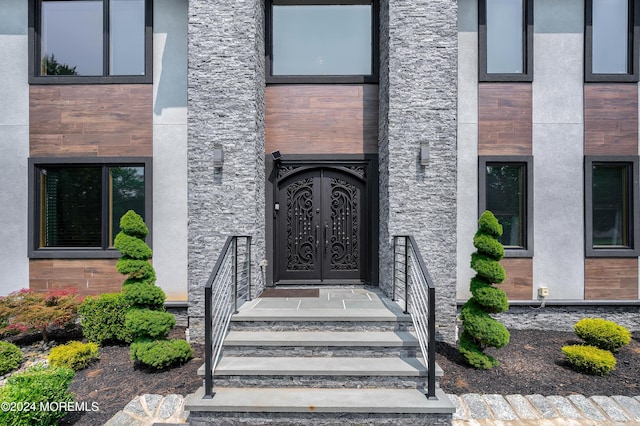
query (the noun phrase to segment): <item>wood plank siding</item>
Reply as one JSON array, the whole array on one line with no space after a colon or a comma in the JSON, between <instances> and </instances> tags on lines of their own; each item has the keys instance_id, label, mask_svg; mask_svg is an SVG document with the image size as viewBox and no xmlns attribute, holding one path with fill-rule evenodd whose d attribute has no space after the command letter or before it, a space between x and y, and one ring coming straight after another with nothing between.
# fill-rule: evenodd
<instances>
[{"instance_id":1,"label":"wood plank siding","mask_svg":"<svg viewBox=\"0 0 640 426\"><path fill-rule=\"evenodd\" d=\"M638 258L587 258L585 261L585 300L631 300L638 299Z\"/></svg>"},{"instance_id":2,"label":"wood plank siding","mask_svg":"<svg viewBox=\"0 0 640 426\"><path fill-rule=\"evenodd\" d=\"M505 258L500 261L506 272L506 280L501 284L495 286L504 290L507 294L509 300L531 300L533 297L533 259L529 258Z\"/></svg>"},{"instance_id":3,"label":"wood plank siding","mask_svg":"<svg viewBox=\"0 0 640 426\"><path fill-rule=\"evenodd\" d=\"M278 150L283 153L296 154L343 154L378 153L378 85L277 85L266 87L266 153Z\"/></svg>"},{"instance_id":4,"label":"wood plank siding","mask_svg":"<svg viewBox=\"0 0 640 426\"><path fill-rule=\"evenodd\" d=\"M634 84L601 84L585 84L584 89L584 147L585 155L638 155L638 86Z\"/></svg>"},{"instance_id":5,"label":"wood plank siding","mask_svg":"<svg viewBox=\"0 0 640 426\"><path fill-rule=\"evenodd\" d=\"M30 122L30 156L38 157L53 156L152 156L152 85L31 85L30 90L29 116Z\"/></svg>"},{"instance_id":6,"label":"wood plank siding","mask_svg":"<svg viewBox=\"0 0 640 426\"><path fill-rule=\"evenodd\" d=\"M478 155L532 155L532 89L530 83L480 83L478 89Z\"/></svg>"},{"instance_id":7,"label":"wood plank siding","mask_svg":"<svg viewBox=\"0 0 640 426\"><path fill-rule=\"evenodd\" d=\"M126 277L115 270L116 259L31 259L30 264L30 289L37 291L42 291L72 287L78 290L80 295L92 295L119 291Z\"/></svg>"}]
</instances>

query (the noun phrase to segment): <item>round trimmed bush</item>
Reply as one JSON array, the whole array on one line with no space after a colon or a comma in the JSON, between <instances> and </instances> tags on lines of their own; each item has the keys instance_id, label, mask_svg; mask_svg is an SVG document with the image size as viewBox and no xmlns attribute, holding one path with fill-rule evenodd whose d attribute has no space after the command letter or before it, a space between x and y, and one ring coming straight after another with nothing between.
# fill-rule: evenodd
<instances>
[{"instance_id":1,"label":"round trimmed bush","mask_svg":"<svg viewBox=\"0 0 640 426\"><path fill-rule=\"evenodd\" d=\"M147 308L153 310L163 310L166 297L165 293L160 287L143 283L134 283L123 287L122 294L125 301L130 306L138 308Z\"/></svg>"},{"instance_id":2,"label":"round trimmed bush","mask_svg":"<svg viewBox=\"0 0 640 426\"><path fill-rule=\"evenodd\" d=\"M130 355L132 360L139 361L144 364L157 369L161 369L181 364L189 360L193 355L192 349L186 340L154 340L156 341L141 340L131 344L130 349Z\"/></svg>"},{"instance_id":3,"label":"round trimmed bush","mask_svg":"<svg viewBox=\"0 0 640 426\"><path fill-rule=\"evenodd\" d=\"M590 345L571 345L562 347L562 351L565 356L567 361L575 370L589 374L604 375L615 369L616 364L616 360L614 356L610 351L601 349Z\"/></svg>"},{"instance_id":4,"label":"round trimmed bush","mask_svg":"<svg viewBox=\"0 0 640 426\"><path fill-rule=\"evenodd\" d=\"M168 312L145 309L131 309L126 315L125 325L131 334L139 338L145 338L149 337L154 339L166 337L169 332L175 325L175 319L173 315Z\"/></svg>"},{"instance_id":5,"label":"round trimmed bush","mask_svg":"<svg viewBox=\"0 0 640 426\"><path fill-rule=\"evenodd\" d=\"M129 343L133 340L132 336L125 327L125 316L130 306L125 300L121 293L106 293L96 296L87 296L79 308L80 323L84 337L89 341L102 345L106 343L119 342Z\"/></svg>"},{"instance_id":6,"label":"round trimmed bush","mask_svg":"<svg viewBox=\"0 0 640 426\"><path fill-rule=\"evenodd\" d=\"M55 367L63 367L72 369L75 371L85 368L92 362L98 358L98 345L95 343L84 343L77 341L72 341L66 344L57 346L51 349L48 359L49 363Z\"/></svg>"},{"instance_id":7,"label":"round trimmed bush","mask_svg":"<svg viewBox=\"0 0 640 426\"><path fill-rule=\"evenodd\" d=\"M22 362L24 358L21 349L17 346L11 343L3 341L0 341L0 375L3 375L18 368Z\"/></svg>"},{"instance_id":8,"label":"round trimmed bush","mask_svg":"<svg viewBox=\"0 0 640 426\"><path fill-rule=\"evenodd\" d=\"M631 339L631 334L628 329L613 322L599 318L585 318L575 323L574 328L576 334L587 342L587 344L594 346L601 349L616 352L623 346L629 343Z\"/></svg>"}]
</instances>

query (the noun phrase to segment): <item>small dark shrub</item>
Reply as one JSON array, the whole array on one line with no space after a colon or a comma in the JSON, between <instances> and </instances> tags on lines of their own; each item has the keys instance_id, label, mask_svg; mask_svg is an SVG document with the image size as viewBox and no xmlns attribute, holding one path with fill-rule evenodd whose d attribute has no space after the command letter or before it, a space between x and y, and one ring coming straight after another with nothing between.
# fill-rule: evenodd
<instances>
[{"instance_id":1,"label":"small dark shrub","mask_svg":"<svg viewBox=\"0 0 640 426\"><path fill-rule=\"evenodd\" d=\"M599 318L585 318L574 324L574 329L577 335L583 339L590 345L613 352L617 352L621 347L629 343L631 339L631 334L628 329L613 322Z\"/></svg>"},{"instance_id":2,"label":"small dark shrub","mask_svg":"<svg viewBox=\"0 0 640 426\"><path fill-rule=\"evenodd\" d=\"M0 336L19 334L40 333L46 343L51 331L72 326L77 318L77 310L81 301L75 289L54 290L46 293L41 293L28 289L23 289L0 298Z\"/></svg>"},{"instance_id":3,"label":"small dark shrub","mask_svg":"<svg viewBox=\"0 0 640 426\"><path fill-rule=\"evenodd\" d=\"M131 343L130 352L131 359L135 361L139 361L144 364L157 369L161 369L181 364L189 360L194 355L190 346L185 340L166 340L144 341L145 340Z\"/></svg>"},{"instance_id":4,"label":"small dark shrub","mask_svg":"<svg viewBox=\"0 0 640 426\"><path fill-rule=\"evenodd\" d=\"M603 350L593 346L587 345L570 345L562 347L562 351L565 356L567 361L575 370L589 374L604 375L615 369L616 364L616 360L613 354L607 350Z\"/></svg>"},{"instance_id":5,"label":"small dark shrub","mask_svg":"<svg viewBox=\"0 0 640 426\"><path fill-rule=\"evenodd\" d=\"M169 332L176 324L174 316L169 313L161 311L157 311L146 309L131 309L126 315L126 319L125 324L130 333L136 337L136 339L149 337L154 339L166 337Z\"/></svg>"},{"instance_id":6,"label":"small dark shrub","mask_svg":"<svg viewBox=\"0 0 640 426\"><path fill-rule=\"evenodd\" d=\"M6 404L8 408L17 408L13 410L0 410L0 424L13 426L54 425L65 415L65 410L60 405L74 402L74 395L67 390L74 376L74 371L66 368L47 367L42 365L35 365L23 372L14 374L8 378L5 386L0 388L0 401Z\"/></svg>"},{"instance_id":7,"label":"small dark shrub","mask_svg":"<svg viewBox=\"0 0 640 426\"><path fill-rule=\"evenodd\" d=\"M128 343L133 340L131 335L125 327L125 315L130 306L123 297L121 293L107 293L97 296L88 296L80 306L79 311L80 321L84 337L89 341L97 343L101 345L107 342L124 342Z\"/></svg>"},{"instance_id":8,"label":"small dark shrub","mask_svg":"<svg viewBox=\"0 0 640 426\"><path fill-rule=\"evenodd\" d=\"M85 368L92 362L98 358L98 344L90 342L86 344L78 341L72 341L72 342L52 348L48 357L48 360L51 365L55 367L63 367L71 369L75 371Z\"/></svg>"},{"instance_id":9,"label":"small dark shrub","mask_svg":"<svg viewBox=\"0 0 640 426\"><path fill-rule=\"evenodd\" d=\"M13 344L8 342L0 341L0 375L3 375L18 368L24 359L23 354L19 347Z\"/></svg>"}]
</instances>

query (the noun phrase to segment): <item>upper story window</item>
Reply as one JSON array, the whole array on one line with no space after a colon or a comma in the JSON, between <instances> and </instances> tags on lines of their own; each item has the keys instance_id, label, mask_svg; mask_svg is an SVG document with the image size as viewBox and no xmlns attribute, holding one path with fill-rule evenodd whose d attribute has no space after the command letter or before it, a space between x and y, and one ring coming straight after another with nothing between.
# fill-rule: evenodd
<instances>
[{"instance_id":1,"label":"upper story window","mask_svg":"<svg viewBox=\"0 0 640 426\"><path fill-rule=\"evenodd\" d=\"M270 0L267 12L268 33L267 38L267 82L377 82L377 8L372 0Z\"/></svg>"},{"instance_id":2,"label":"upper story window","mask_svg":"<svg viewBox=\"0 0 640 426\"><path fill-rule=\"evenodd\" d=\"M533 67L533 0L479 0L479 81L532 81Z\"/></svg>"},{"instance_id":3,"label":"upper story window","mask_svg":"<svg viewBox=\"0 0 640 426\"><path fill-rule=\"evenodd\" d=\"M481 156L479 160L479 213L488 210L492 211L503 228L503 235L499 238L505 249L505 257L529 257L533 256L532 229L533 220L532 199L532 156Z\"/></svg>"},{"instance_id":4,"label":"upper story window","mask_svg":"<svg viewBox=\"0 0 640 426\"><path fill-rule=\"evenodd\" d=\"M151 162L149 158L110 159L106 158L85 162L81 159L48 158L42 159L32 158L29 163L32 182L30 200L32 206L29 210L31 215L32 237L29 254L33 258L54 258L77 257L87 258L118 257L118 252L112 248L115 237L120 230L120 218L129 210L133 210L144 218L150 227L150 206Z\"/></svg>"},{"instance_id":5,"label":"upper story window","mask_svg":"<svg viewBox=\"0 0 640 426\"><path fill-rule=\"evenodd\" d=\"M585 80L593 82L638 82L638 44L640 32L638 31L640 8L639 0L587 0L586 4L585 53Z\"/></svg>"},{"instance_id":6,"label":"upper story window","mask_svg":"<svg viewBox=\"0 0 640 426\"><path fill-rule=\"evenodd\" d=\"M639 213L638 157L609 157L587 156L585 162L585 181L586 203L585 216L586 238L586 255L593 257L622 257L626 256L635 257L640 253L638 245L640 234L637 217Z\"/></svg>"},{"instance_id":7,"label":"upper story window","mask_svg":"<svg viewBox=\"0 0 640 426\"><path fill-rule=\"evenodd\" d=\"M151 8L152 0L30 0L30 69L30 82L44 84L77 83L142 83L151 82L151 59L152 17Z\"/></svg>"}]
</instances>

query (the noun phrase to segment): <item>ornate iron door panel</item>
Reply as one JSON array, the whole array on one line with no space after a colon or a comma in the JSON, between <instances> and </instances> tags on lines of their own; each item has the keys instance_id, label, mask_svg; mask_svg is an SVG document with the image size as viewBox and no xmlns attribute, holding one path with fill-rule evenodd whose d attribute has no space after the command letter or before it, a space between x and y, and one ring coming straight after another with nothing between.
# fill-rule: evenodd
<instances>
[{"instance_id":1,"label":"ornate iron door panel","mask_svg":"<svg viewBox=\"0 0 640 426\"><path fill-rule=\"evenodd\" d=\"M333 169L322 169L316 168L286 178L278 184L278 189L275 199L278 206L276 210L276 268L278 272L278 280L309 280L316 281L348 279L361 279L366 235L363 214L365 187L362 181L346 173Z\"/></svg>"}]
</instances>

